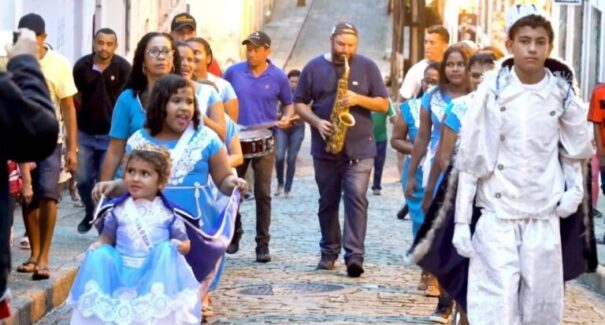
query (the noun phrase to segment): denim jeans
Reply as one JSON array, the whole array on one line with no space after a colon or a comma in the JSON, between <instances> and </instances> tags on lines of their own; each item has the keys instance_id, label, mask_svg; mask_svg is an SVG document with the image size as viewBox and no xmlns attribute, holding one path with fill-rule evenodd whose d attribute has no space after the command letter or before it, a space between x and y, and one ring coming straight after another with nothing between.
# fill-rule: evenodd
<instances>
[{"instance_id":1,"label":"denim jeans","mask_svg":"<svg viewBox=\"0 0 605 325\"><path fill-rule=\"evenodd\" d=\"M284 187L284 192L290 192L292 187L293 178L295 173L297 156L304 138L304 132L305 130L304 123L299 123L287 129L277 129L276 138L277 145L276 160L275 166L278 185ZM287 165L285 185L284 184L284 161L287 160Z\"/></svg>"},{"instance_id":2,"label":"denim jeans","mask_svg":"<svg viewBox=\"0 0 605 325\"><path fill-rule=\"evenodd\" d=\"M110 138L109 135L90 135L82 131L78 131L78 141L79 145L78 164L76 175L77 186L79 194L85 207L85 216L86 220L91 220L93 216L95 205L92 199L91 193L95 183L98 179L100 175L100 171L104 157L108 147Z\"/></svg>"},{"instance_id":3,"label":"denim jeans","mask_svg":"<svg viewBox=\"0 0 605 325\"><path fill-rule=\"evenodd\" d=\"M244 159L244 163L236 168L239 177L244 178L249 165L252 164L252 169L254 173L254 196L256 204L256 239L257 247L268 247L270 238L269 230L271 221L271 185L272 173L275 157L275 153L271 153L260 157ZM236 218L236 231L242 229L241 220L241 215L238 210Z\"/></svg>"},{"instance_id":4,"label":"denim jeans","mask_svg":"<svg viewBox=\"0 0 605 325\"><path fill-rule=\"evenodd\" d=\"M314 159L315 178L320 194L318 214L322 237L320 243L321 254L335 258L340 254L341 246L345 248L345 260L347 264L353 261L363 262L365 249L364 244L366 234L368 201L367 192L370 174L373 164L373 158L367 158L354 161L339 161L320 159ZM339 212L340 200L344 193L344 225L341 237L341 231L339 221Z\"/></svg>"},{"instance_id":5,"label":"denim jeans","mask_svg":"<svg viewBox=\"0 0 605 325\"><path fill-rule=\"evenodd\" d=\"M381 183L382 175L385 163L386 155L387 141L377 141L376 144L377 149L377 153L374 162L374 170L373 183L372 190L377 190L375 189L381 190Z\"/></svg>"}]
</instances>

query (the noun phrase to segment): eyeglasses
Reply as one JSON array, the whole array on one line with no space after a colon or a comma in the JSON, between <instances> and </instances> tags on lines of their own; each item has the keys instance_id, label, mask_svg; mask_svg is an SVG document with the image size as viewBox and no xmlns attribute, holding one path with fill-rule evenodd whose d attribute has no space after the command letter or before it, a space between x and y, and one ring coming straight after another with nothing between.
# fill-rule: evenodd
<instances>
[{"instance_id":1,"label":"eyeglasses","mask_svg":"<svg viewBox=\"0 0 605 325\"><path fill-rule=\"evenodd\" d=\"M437 84L438 82L437 80L430 78L423 78L422 81L422 83L427 84L425 85L431 86Z\"/></svg>"},{"instance_id":2,"label":"eyeglasses","mask_svg":"<svg viewBox=\"0 0 605 325\"><path fill-rule=\"evenodd\" d=\"M452 62L447 62L446 65L447 68L452 68L456 67L461 68L465 68L465 62L461 61L463 62L456 62L458 63Z\"/></svg>"},{"instance_id":3,"label":"eyeglasses","mask_svg":"<svg viewBox=\"0 0 605 325\"><path fill-rule=\"evenodd\" d=\"M165 57L172 57L174 50L171 49L166 47L162 48L152 47L146 51L147 55L154 58L159 58L160 55L163 55Z\"/></svg>"}]
</instances>

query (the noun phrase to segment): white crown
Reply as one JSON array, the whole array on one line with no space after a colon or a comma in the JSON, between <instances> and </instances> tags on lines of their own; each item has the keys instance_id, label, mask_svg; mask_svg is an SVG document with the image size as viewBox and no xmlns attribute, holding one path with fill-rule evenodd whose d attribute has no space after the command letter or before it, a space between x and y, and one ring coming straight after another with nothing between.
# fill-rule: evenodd
<instances>
[{"instance_id":1,"label":"white crown","mask_svg":"<svg viewBox=\"0 0 605 325\"><path fill-rule=\"evenodd\" d=\"M512 25L520 19L527 16L532 15L536 15L546 17L546 15L534 4L527 3L525 4L518 4L514 5L511 9L509 9L506 15L505 22L505 32L509 33L508 32Z\"/></svg>"}]
</instances>

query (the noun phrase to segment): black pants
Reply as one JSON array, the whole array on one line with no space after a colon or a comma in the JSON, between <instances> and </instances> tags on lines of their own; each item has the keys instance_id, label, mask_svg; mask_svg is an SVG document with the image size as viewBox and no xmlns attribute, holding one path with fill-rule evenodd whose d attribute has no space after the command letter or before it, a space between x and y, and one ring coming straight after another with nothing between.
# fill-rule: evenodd
<instances>
[{"instance_id":1,"label":"black pants","mask_svg":"<svg viewBox=\"0 0 605 325\"><path fill-rule=\"evenodd\" d=\"M258 247L268 247L270 239L269 231L271 220L271 187L272 173L275 162L275 152L270 154L254 158L244 159L244 163L237 168L238 177L244 178L249 165L251 163L254 174L254 193L256 204L256 235L255 239ZM238 210L236 221L236 230L242 229L241 220L241 215Z\"/></svg>"}]
</instances>

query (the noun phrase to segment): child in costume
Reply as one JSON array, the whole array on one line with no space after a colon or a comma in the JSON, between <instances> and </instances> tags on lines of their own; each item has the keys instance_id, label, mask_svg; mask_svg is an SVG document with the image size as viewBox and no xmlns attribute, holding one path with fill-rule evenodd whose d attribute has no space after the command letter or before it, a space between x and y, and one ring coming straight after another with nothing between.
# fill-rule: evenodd
<instances>
[{"instance_id":1,"label":"child in costume","mask_svg":"<svg viewBox=\"0 0 605 325\"><path fill-rule=\"evenodd\" d=\"M558 324L562 322L564 274L560 222L576 212L584 194L582 163L592 155L585 110L565 75L557 75L544 65L553 47L553 30L549 21L537 11L534 5L516 5L507 16L507 48L513 56L512 65L507 61L497 74L488 74L476 93L466 117L456 162L459 173L455 213L455 227L452 242L459 254L470 258L468 274L467 312L470 324ZM481 209L471 240L471 227L474 204Z\"/></svg>"},{"instance_id":2,"label":"child in costume","mask_svg":"<svg viewBox=\"0 0 605 325\"><path fill-rule=\"evenodd\" d=\"M183 255L189 252L190 244L180 210L174 208L160 192L168 180L171 168L170 156L167 150L149 144L134 148L129 154L125 165L123 179L128 193L101 206L95 219L102 224L99 238L91 245L83 261L68 298L68 303L74 306L71 324L200 324L200 299L198 291L199 284Z\"/></svg>"}]
</instances>

